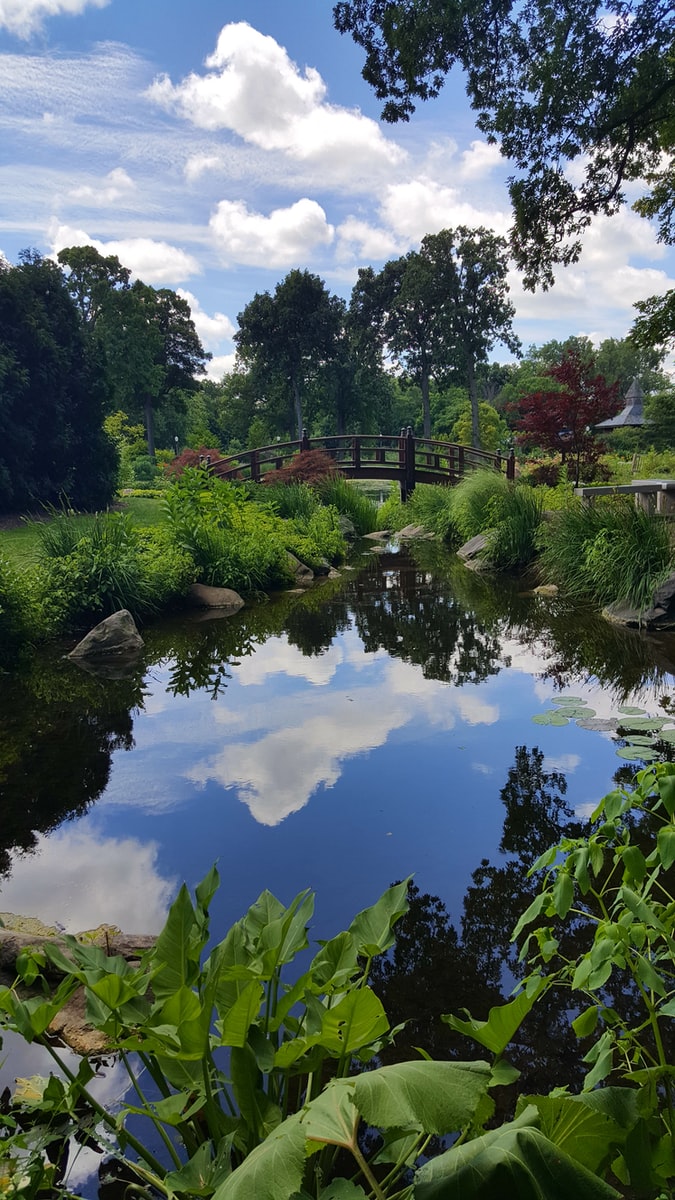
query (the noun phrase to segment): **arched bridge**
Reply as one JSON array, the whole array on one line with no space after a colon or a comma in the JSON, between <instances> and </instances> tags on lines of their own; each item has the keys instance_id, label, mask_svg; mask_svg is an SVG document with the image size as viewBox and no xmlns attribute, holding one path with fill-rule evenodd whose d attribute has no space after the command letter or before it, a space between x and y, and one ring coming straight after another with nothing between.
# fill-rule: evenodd
<instances>
[{"instance_id":1,"label":"arched bridge","mask_svg":"<svg viewBox=\"0 0 675 1200\"><path fill-rule=\"evenodd\" d=\"M418 482L454 485L468 473L478 468L487 468L505 472L508 479L513 479L515 462L513 452L507 457L436 439L416 438L409 427L398 436L362 434L349 434L310 438L304 432L302 439L244 451L208 464L213 474L224 479L250 479L259 483L269 471L281 469L300 451L321 450L332 457L341 473L348 477L399 481L402 500L407 499Z\"/></svg>"}]
</instances>

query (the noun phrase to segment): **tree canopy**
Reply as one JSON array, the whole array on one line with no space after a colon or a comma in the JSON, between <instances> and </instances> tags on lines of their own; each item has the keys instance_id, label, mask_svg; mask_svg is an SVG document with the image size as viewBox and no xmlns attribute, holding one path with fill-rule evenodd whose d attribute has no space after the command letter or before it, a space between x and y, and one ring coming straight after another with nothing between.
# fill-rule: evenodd
<instances>
[{"instance_id":1,"label":"tree canopy","mask_svg":"<svg viewBox=\"0 0 675 1200\"><path fill-rule=\"evenodd\" d=\"M627 183L646 180L647 189L635 206L641 214L656 218L661 239L675 241L675 54L675 17L669 0L532 0L522 5L512 0L371 0L338 0L334 7L334 24L366 50L363 76L385 103L382 115L388 122L408 119L418 101L437 96L453 66L463 70L468 97L477 115L477 125L514 166L509 183L515 218L511 245L528 287L552 284L554 264L575 262L580 253L580 235L597 213L614 214L623 202ZM566 170L574 162L574 179Z\"/></svg>"}]
</instances>

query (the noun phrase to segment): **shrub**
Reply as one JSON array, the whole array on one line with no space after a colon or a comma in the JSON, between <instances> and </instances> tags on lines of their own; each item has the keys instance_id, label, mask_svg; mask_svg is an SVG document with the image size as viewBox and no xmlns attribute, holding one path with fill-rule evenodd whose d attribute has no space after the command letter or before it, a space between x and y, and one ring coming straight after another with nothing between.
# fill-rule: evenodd
<instances>
[{"instance_id":1,"label":"shrub","mask_svg":"<svg viewBox=\"0 0 675 1200\"><path fill-rule=\"evenodd\" d=\"M270 509L283 519L299 517L309 518L317 507L319 502L316 494L306 483L300 482L282 483L265 484L264 490L260 485L252 484L250 493L252 498Z\"/></svg>"},{"instance_id":2,"label":"shrub","mask_svg":"<svg viewBox=\"0 0 675 1200\"><path fill-rule=\"evenodd\" d=\"M339 515L335 508L319 506L309 519L297 519L289 523L285 535L287 547L303 562L314 570L327 560L332 564L343 560L345 552L345 541L340 528Z\"/></svg>"},{"instance_id":3,"label":"shrub","mask_svg":"<svg viewBox=\"0 0 675 1200\"><path fill-rule=\"evenodd\" d=\"M210 459L210 464L214 463L222 458L220 450L202 446L198 449L185 448L181 454L174 458L164 466L164 473L171 479L181 476L187 468L199 468L202 464L201 460Z\"/></svg>"},{"instance_id":4,"label":"shrub","mask_svg":"<svg viewBox=\"0 0 675 1200\"><path fill-rule=\"evenodd\" d=\"M151 483L158 475L158 471L156 463L148 456L142 456L131 461L131 469L134 481Z\"/></svg>"},{"instance_id":5,"label":"shrub","mask_svg":"<svg viewBox=\"0 0 675 1200\"><path fill-rule=\"evenodd\" d=\"M398 485L392 482L389 497L378 507L376 528L382 530L399 530L409 523L409 515L406 507L401 500Z\"/></svg>"},{"instance_id":6,"label":"shrub","mask_svg":"<svg viewBox=\"0 0 675 1200\"><path fill-rule=\"evenodd\" d=\"M537 534L542 518L543 505L541 494L536 490L520 485L512 485L503 496L495 497L491 503L495 505L495 524L488 534L487 559L496 570L509 570L526 566L535 556L537 545Z\"/></svg>"},{"instance_id":7,"label":"shrub","mask_svg":"<svg viewBox=\"0 0 675 1200\"><path fill-rule=\"evenodd\" d=\"M6 559L0 556L0 665L9 665L15 658L18 648L29 639L38 637L41 632L34 588L30 585L35 575L30 572L17 573Z\"/></svg>"},{"instance_id":8,"label":"shrub","mask_svg":"<svg viewBox=\"0 0 675 1200\"><path fill-rule=\"evenodd\" d=\"M495 471L481 469L473 472L465 477L452 491L452 516L462 543L499 523L499 505L508 492L509 484L504 476Z\"/></svg>"},{"instance_id":9,"label":"shrub","mask_svg":"<svg viewBox=\"0 0 675 1200\"><path fill-rule=\"evenodd\" d=\"M459 532L453 514L454 498L452 489L441 485L418 484L415 489L408 503L407 514L410 521L420 524L440 537L451 546L457 546L460 542Z\"/></svg>"},{"instance_id":10,"label":"shrub","mask_svg":"<svg viewBox=\"0 0 675 1200\"><path fill-rule=\"evenodd\" d=\"M330 455L321 450L300 451L284 466L278 470L269 471L264 476L262 482L267 486L280 483L295 483L302 482L313 485L326 478L338 474L338 469Z\"/></svg>"},{"instance_id":11,"label":"shrub","mask_svg":"<svg viewBox=\"0 0 675 1200\"><path fill-rule=\"evenodd\" d=\"M361 536L374 531L377 525L378 513L377 505L357 487L338 473L320 480L315 487L324 505L332 506L341 514L349 517L357 534Z\"/></svg>"},{"instance_id":12,"label":"shrub","mask_svg":"<svg viewBox=\"0 0 675 1200\"><path fill-rule=\"evenodd\" d=\"M671 549L668 523L661 516L636 508L630 498L624 497L599 498L593 505L574 504L556 514L550 524L542 526L541 568L547 578L556 583L572 598L585 598L600 604L623 600L641 611L649 605L655 588L668 574L671 568Z\"/></svg>"},{"instance_id":13,"label":"shrub","mask_svg":"<svg viewBox=\"0 0 675 1200\"><path fill-rule=\"evenodd\" d=\"M190 586L197 578L196 564L189 553L175 544L166 528L143 529L139 533L139 551L147 592L152 598L153 604L158 610L167 607L186 594Z\"/></svg>"}]
</instances>

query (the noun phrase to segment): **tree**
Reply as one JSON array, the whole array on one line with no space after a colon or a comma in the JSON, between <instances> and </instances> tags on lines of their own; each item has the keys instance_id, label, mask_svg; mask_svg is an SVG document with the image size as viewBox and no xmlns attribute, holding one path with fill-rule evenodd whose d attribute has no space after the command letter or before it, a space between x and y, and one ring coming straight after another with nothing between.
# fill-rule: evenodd
<instances>
[{"instance_id":1,"label":"tree","mask_svg":"<svg viewBox=\"0 0 675 1200\"><path fill-rule=\"evenodd\" d=\"M116 450L103 429L104 404L107 398L107 387L100 357L83 332L81 322L59 267L33 252L23 252L19 266L0 268L0 510L15 511L38 503L57 504L64 495L73 505L85 508L102 506L110 501L116 482Z\"/></svg>"},{"instance_id":2,"label":"tree","mask_svg":"<svg viewBox=\"0 0 675 1200\"><path fill-rule=\"evenodd\" d=\"M294 424L300 440L304 425L304 397L309 383L315 378L322 364L334 356L343 318L342 302L329 294L322 280L309 271L292 270L277 286L274 295L258 292L238 316L239 328L235 336L240 364L254 371L261 386L281 382L286 394L289 427Z\"/></svg>"},{"instance_id":3,"label":"tree","mask_svg":"<svg viewBox=\"0 0 675 1200\"><path fill-rule=\"evenodd\" d=\"M508 427L504 419L493 406L484 401L480 401L478 405L479 415L479 444L483 450L495 452L504 448L508 437ZM462 444L467 444L471 436L472 430L472 415L470 406L466 405L460 414L453 427L451 435L453 441Z\"/></svg>"},{"instance_id":4,"label":"tree","mask_svg":"<svg viewBox=\"0 0 675 1200\"><path fill-rule=\"evenodd\" d=\"M115 256L102 256L93 246L67 248L59 253L59 260L69 269L68 286L80 313L84 328L101 349L110 385L112 410L124 410L132 417L142 415L145 422L149 456L154 457L154 410L171 397L180 399L180 392L197 390L199 375L204 374L204 364L211 357L204 350L193 323L189 303L170 288L155 289L139 280L130 285L130 273Z\"/></svg>"},{"instance_id":5,"label":"tree","mask_svg":"<svg viewBox=\"0 0 675 1200\"><path fill-rule=\"evenodd\" d=\"M672 53L674 32L672 6L662 0L554 0L533 0L524 7L510 0L476 6L471 0L340 0L334 7L334 25L367 51L363 76L385 103L382 115L388 121L407 120L418 101L437 96L453 66L463 71L467 95L477 114L477 125L516 167L508 182L515 216L512 238L513 253L529 287L552 284L554 264L575 262L580 252L579 236L596 213L615 214L624 200L624 187L629 181L646 180L650 189L635 206L643 215L657 217L662 240L675 238L675 207L672 200L675 177L675 66ZM566 169L574 161L580 184Z\"/></svg>"},{"instance_id":6,"label":"tree","mask_svg":"<svg viewBox=\"0 0 675 1200\"><path fill-rule=\"evenodd\" d=\"M675 289L671 289L662 296L655 296L636 303L635 307L639 314L634 323L631 336L637 346L648 349L655 346L666 348L675 341Z\"/></svg>"},{"instance_id":7,"label":"tree","mask_svg":"<svg viewBox=\"0 0 675 1200\"><path fill-rule=\"evenodd\" d=\"M617 382L609 385L577 351L569 352L560 364L549 367L546 373L555 386L545 391L538 391L522 398L518 406L519 418L516 424L520 444L539 447L552 452L560 452L563 463L569 458L574 464L575 482L578 486L581 463L594 462L602 448L591 427L617 414L622 403Z\"/></svg>"},{"instance_id":8,"label":"tree","mask_svg":"<svg viewBox=\"0 0 675 1200\"><path fill-rule=\"evenodd\" d=\"M521 344L510 327L515 311L508 298L506 242L486 229L460 227L424 237L419 251L389 262L378 275L370 268L361 270L352 297L351 310L360 317L364 334L383 350L388 351L404 369L408 379L420 386L423 410L423 436L431 437L430 389L432 380L439 384L458 371L466 381L472 408L472 442L479 446L477 365L485 360L495 341L502 341L516 354Z\"/></svg>"}]
</instances>

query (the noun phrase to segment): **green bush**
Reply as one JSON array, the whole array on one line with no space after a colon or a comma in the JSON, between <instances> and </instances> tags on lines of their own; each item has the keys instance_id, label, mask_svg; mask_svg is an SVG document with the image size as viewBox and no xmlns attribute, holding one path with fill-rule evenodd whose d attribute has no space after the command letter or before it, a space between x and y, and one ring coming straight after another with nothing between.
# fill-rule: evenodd
<instances>
[{"instance_id":1,"label":"green bush","mask_svg":"<svg viewBox=\"0 0 675 1200\"><path fill-rule=\"evenodd\" d=\"M176 545L172 540L169 531L165 528L142 529L139 533L138 548L147 592L152 598L154 608L161 609L168 607L185 595L191 584L197 579L197 567L190 554Z\"/></svg>"},{"instance_id":2,"label":"green bush","mask_svg":"<svg viewBox=\"0 0 675 1200\"><path fill-rule=\"evenodd\" d=\"M293 482L286 484L280 483L265 485L251 485L251 497L262 506L267 508L283 519L289 519L297 517L309 518L316 509L319 502L317 496L311 487L301 482Z\"/></svg>"},{"instance_id":3,"label":"green bush","mask_svg":"<svg viewBox=\"0 0 675 1200\"><path fill-rule=\"evenodd\" d=\"M641 611L648 606L655 588L670 573L672 557L668 522L658 515L636 508L629 497L601 497L590 506L577 502L555 515L551 522L541 526L541 569L546 578L556 583L572 598L587 599L601 604L622 600Z\"/></svg>"},{"instance_id":4,"label":"green bush","mask_svg":"<svg viewBox=\"0 0 675 1200\"><path fill-rule=\"evenodd\" d=\"M392 483L388 497L379 507L377 511L376 528L380 530L399 530L409 523L408 509L401 500L398 484Z\"/></svg>"},{"instance_id":5,"label":"green bush","mask_svg":"<svg viewBox=\"0 0 675 1200\"><path fill-rule=\"evenodd\" d=\"M496 471L480 469L473 472L465 477L452 491L452 515L461 543L494 526L499 522L500 505L509 491L509 484L505 477Z\"/></svg>"},{"instance_id":6,"label":"green bush","mask_svg":"<svg viewBox=\"0 0 675 1200\"><path fill-rule=\"evenodd\" d=\"M407 515L411 523L420 524L440 537L450 546L460 545L459 531L453 515L454 501L454 489L439 485L417 484L407 506Z\"/></svg>"},{"instance_id":7,"label":"green bush","mask_svg":"<svg viewBox=\"0 0 675 1200\"><path fill-rule=\"evenodd\" d=\"M6 559L0 556L0 665L10 665L15 659L18 649L29 640L38 640L43 631L34 583L36 573L32 571L16 572Z\"/></svg>"},{"instance_id":8,"label":"green bush","mask_svg":"<svg viewBox=\"0 0 675 1200\"><path fill-rule=\"evenodd\" d=\"M378 509L376 504L357 487L340 475L324 478L314 486L324 505L332 506L342 515L349 517L357 534L362 536L375 530L378 519Z\"/></svg>"},{"instance_id":9,"label":"green bush","mask_svg":"<svg viewBox=\"0 0 675 1200\"><path fill-rule=\"evenodd\" d=\"M335 508L319 506L309 519L297 519L287 523L285 534L287 548L309 567L315 569L325 562L336 563L344 560L345 550L345 541L340 528L339 515Z\"/></svg>"},{"instance_id":10,"label":"green bush","mask_svg":"<svg viewBox=\"0 0 675 1200\"><path fill-rule=\"evenodd\" d=\"M525 486L512 485L503 496L495 497L491 503L495 505L495 524L488 534L487 559L496 570L510 570L523 567L530 563L535 556L537 545L537 535L542 518L543 504L540 492Z\"/></svg>"}]
</instances>

